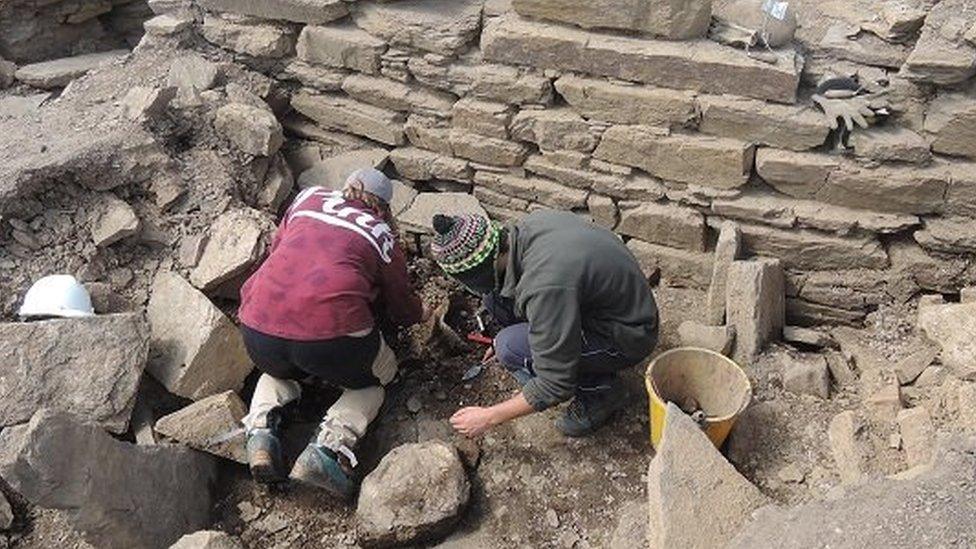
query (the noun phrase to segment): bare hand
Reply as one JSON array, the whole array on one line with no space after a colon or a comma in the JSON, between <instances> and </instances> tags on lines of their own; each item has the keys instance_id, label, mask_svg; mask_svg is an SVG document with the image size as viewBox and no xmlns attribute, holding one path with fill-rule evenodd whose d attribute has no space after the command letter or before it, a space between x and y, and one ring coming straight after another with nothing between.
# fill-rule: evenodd
<instances>
[{"instance_id":1,"label":"bare hand","mask_svg":"<svg viewBox=\"0 0 976 549\"><path fill-rule=\"evenodd\" d=\"M459 410L450 418L450 422L453 428L460 434L470 438L474 438L479 437L489 430L493 425L493 414L489 408L479 407L467 407Z\"/></svg>"},{"instance_id":2,"label":"bare hand","mask_svg":"<svg viewBox=\"0 0 976 549\"><path fill-rule=\"evenodd\" d=\"M495 349L493 344L486 349L482 359L482 364L487 364L491 362L495 359Z\"/></svg>"}]
</instances>

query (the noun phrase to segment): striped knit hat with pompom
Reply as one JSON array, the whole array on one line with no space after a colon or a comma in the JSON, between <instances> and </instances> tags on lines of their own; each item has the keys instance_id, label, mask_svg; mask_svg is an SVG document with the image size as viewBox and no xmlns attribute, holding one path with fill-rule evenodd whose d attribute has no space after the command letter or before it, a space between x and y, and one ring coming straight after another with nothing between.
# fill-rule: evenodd
<instances>
[{"instance_id":1,"label":"striped knit hat with pompom","mask_svg":"<svg viewBox=\"0 0 976 549\"><path fill-rule=\"evenodd\" d=\"M486 218L480 215L469 214L457 216L450 216L438 214L433 219L435 234L431 247L433 258L447 274L458 274L475 268L491 256L498 246L499 236L499 229Z\"/></svg>"}]
</instances>

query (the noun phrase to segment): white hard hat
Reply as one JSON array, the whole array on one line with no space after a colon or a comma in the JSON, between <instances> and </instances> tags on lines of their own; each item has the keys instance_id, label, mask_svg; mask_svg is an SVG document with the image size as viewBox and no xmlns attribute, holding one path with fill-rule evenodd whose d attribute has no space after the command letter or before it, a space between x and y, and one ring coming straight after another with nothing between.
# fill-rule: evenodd
<instances>
[{"instance_id":1,"label":"white hard hat","mask_svg":"<svg viewBox=\"0 0 976 549\"><path fill-rule=\"evenodd\" d=\"M26 293L23 303L19 311L19 315L26 318L43 317L59 317L70 318L92 316L94 313L89 292L72 275L51 275L42 278L35 282Z\"/></svg>"}]
</instances>

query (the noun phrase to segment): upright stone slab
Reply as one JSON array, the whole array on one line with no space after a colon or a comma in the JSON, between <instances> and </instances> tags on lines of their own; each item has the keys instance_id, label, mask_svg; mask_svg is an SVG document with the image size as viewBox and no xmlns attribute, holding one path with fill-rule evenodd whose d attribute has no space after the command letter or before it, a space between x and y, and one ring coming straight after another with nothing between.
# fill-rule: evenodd
<instances>
[{"instance_id":1,"label":"upright stone slab","mask_svg":"<svg viewBox=\"0 0 976 549\"><path fill-rule=\"evenodd\" d=\"M230 319L211 303L209 299L176 273L163 271L155 278L147 310L152 336L152 356L147 370L170 391L186 398L197 400L229 390L238 390L252 369L240 332Z\"/></svg>"},{"instance_id":2,"label":"upright stone slab","mask_svg":"<svg viewBox=\"0 0 976 549\"><path fill-rule=\"evenodd\" d=\"M216 466L211 458L187 448L172 446L138 446L114 439L95 424L86 423L67 413L41 410L27 423L4 429L0 437L0 476L35 506L63 511L72 525L94 546L112 549L155 549L168 546L185 534L201 529L210 523L213 485L216 481Z\"/></svg>"},{"instance_id":3,"label":"upright stone slab","mask_svg":"<svg viewBox=\"0 0 976 549\"><path fill-rule=\"evenodd\" d=\"M736 347L734 358L742 367L747 367L763 349L767 343L780 338L785 321L785 293L783 269L779 261L774 259L757 259L746 261L734 261L730 266L727 283L727 306L728 324L736 329Z\"/></svg>"},{"instance_id":4,"label":"upright stone slab","mask_svg":"<svg viewBox=\"0 0 976 549\"><path fill-rule=\"evenodd\" d=\"M715 258L711 280L706 298L705 323L714 326L720 326L725 322L726 314L726 289L728 272L733 261L739 258L741 247L741 233L736 222L724 222L721 227L714 254Z\"/></svg>"},{"instance_id":5,"label":"upright stone slab","mask_svg":"<svg viewBox=\"0 0 976 549\"><path fill-rule=\"evenodd\" d=\"M512 7L521 15L532 18L544 19L573 24L585 28L601 28L634 31L675 40L681 40L705 37L711 18L712 0L599 0L595 1L581 0L513 0Z\"/></svg>"},{"instance_id":6,"label":"upright stone slab","mask_svg":"<svg viewBox=\"0 0 976 549\"><path fill-rule=\"evenodd\" d=\"M298 23L313 24L323 24L342 18L348 14L347 3L342 0L201 0L199 4L207 10L253 16L265 19L290 21Z\"/></svg>"},{"instance_id":7,"label":"upright stone slab","mask_svg":"<svg viewBox=\"0 0 976 549\"><path fill-rule=\"evenodd\" d=\"M649 520L647 527L649 549L719 547L731 539L739 528L747 522L753 511L769 503L768 499L730 464L714 446L698 425L673 404L668 403L666 422L661 443L648 471Z\"/></svg>"},{"instance_id":8,"label":"upright stone slab","mask_svg":"<svg viewBox=\"0 0 976 549\"><path fill-rule=\"evenodd\" d=\"M149 329L141 314L132 313L73 319L62 319L23 323L0 324L0 397L0 429L27 422L38 409L49 408L69 412L97 424L111 432L119 434L127 430L149 349Z\"/></svg>"},{"instance_id":9,"label":"upright stone slab","mask_svg":"<svg viewBox=\"0 0 976 549\"><path fill-rule=\"evenodd\" d=\"M853 411L846 411L833 416L828 428L828 439L837 470L842 482L846 484L852 484L857 482L865 475L866 461L866 450L862 438L863 424Z\"/></svg>"},{"instance_id":10,"label":"upright stone slab","mask_svg":"<svg viewBox=\"0 0 976 549\"><path fill-rule=\"evenodd\" d=\"M155 425L155 431L164 436L199 450L242 463L247 463L244 433L240 427L240 421L247 413L247 407L234 391L227 391L198 401L158 420Z\"/></svg>"},{"instance_id":11,"label":"upright stone slab","mask_svg":"<svg viewBox=\"0 0 976 549\"><path fill-rule=\"evenodd\" d=\"M933 458L936 442L936 432L929 413L926 408L920 406L903 410L898 413L897 420L907 463L909 468L929 464Z\"/></svg>"}]
</instances>

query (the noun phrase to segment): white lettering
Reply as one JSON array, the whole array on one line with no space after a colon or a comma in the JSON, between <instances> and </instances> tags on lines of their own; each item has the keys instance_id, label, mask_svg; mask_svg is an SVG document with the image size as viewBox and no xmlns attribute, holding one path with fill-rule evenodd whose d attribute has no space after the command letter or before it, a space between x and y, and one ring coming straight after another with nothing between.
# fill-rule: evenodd
<instances>
[{"instance_id":1,"label":"white lettering","mask_svg":"<svg viewBox=\"0 0 976 549\"><path fill-rule=\"evenodd\" d=\"M390 253L395 245L395 238L389 225L371 214L355 208L347 206L339 209L346 201L340 192L327 190L321 187L312 187L299 194L290 210L289 221L296 217L309 218L352 231L366 239L377 252L386 264L392 261ZM319 211L298 209L314 195L323 198Z\"/></svg>"}]
</instances>

